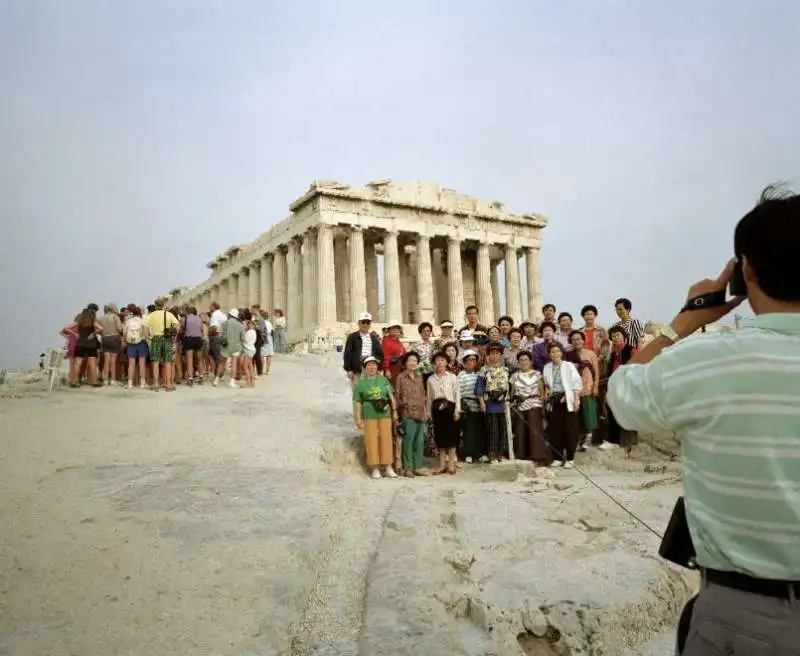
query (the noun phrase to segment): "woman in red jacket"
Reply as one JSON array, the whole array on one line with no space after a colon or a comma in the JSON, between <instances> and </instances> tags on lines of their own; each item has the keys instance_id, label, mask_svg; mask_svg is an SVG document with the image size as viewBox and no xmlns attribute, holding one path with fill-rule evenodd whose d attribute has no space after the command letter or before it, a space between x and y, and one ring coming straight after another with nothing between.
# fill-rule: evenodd
<instances>
[{"instance_id":1,"label":"woman in red jacket","mask_svg":"<svg viewBox=\"0 0 800 656\"><path fill-rule=\"evenodd\" d=\"M402 326L398 321L387 325L388 332L382 341L382 347L384 354L383 371L384 375L387 379L394 380L403 370L403 358L406 351L405 347L400 338L402 331Z\"/></svg>"}]
</instances>

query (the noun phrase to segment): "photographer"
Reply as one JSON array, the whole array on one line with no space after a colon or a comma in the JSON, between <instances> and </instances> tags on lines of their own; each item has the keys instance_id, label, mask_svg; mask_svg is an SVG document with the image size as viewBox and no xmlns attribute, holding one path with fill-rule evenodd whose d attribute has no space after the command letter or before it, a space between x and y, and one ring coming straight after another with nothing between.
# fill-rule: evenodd
<instances>
[{"instance_id":1,"label":"photographer","mask_svg":"<svg viewBox=\"0 0 800 656\"><path fill-rule=\"evenodd\" d=\"M715 280L703 280L689 287L687 306L658 337L613 374L609 382L608 402L622 427L641 432L674 432L680 437L687 523L702 580L682 654L688 656L727 654L786 656L798 654L800 639L800 375L800 272L796 259L800 222L800 196L778 195L769 187L756 208L739 220L734 237L735 257ZM743 295L725 302L725 289L739 268L744 281L737 277L735 287L743 283L756 319L753 327L726 333L693 334L727 314L743 300Z\"/></svg>"}]
</instances>

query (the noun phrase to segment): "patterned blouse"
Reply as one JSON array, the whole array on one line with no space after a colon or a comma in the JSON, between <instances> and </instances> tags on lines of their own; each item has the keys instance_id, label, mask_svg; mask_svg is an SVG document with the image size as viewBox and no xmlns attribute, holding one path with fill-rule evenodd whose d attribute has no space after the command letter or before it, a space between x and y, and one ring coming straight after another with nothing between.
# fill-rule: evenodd
<instances>
[{"instance_id":1,"label":"patterned blouse","mask_svg":"<svg viewBox=\"0 0 800 656\"><path fill-rule=\"evenodd\" d=\"M418 371L423 374L431 373L433 369L431 360L432 356L435 351L435 343L431 340L426 341L419 341L412 347L412 351L418 354L420 361Z\"/></svg>"},{"instance_id":2,"label":"patterned blouse","mask_svg":"<svg viewBox=\"0 0 800 656\"><path fill-rule=\"evenodd\" d=\"M425 390L421 373L416 372L413 376L409 370L405 370L396 377L394 385L397 405L400 416L421 421L427 420Z\"/></svg>"},{"instance_id":3,"label":"patterned blouse","mask_svg":"<svg viewBox=\"0 0 800 656\"><path fill-rule=\"evenodd\" d=\"M594 390L599 381L595 379L595 367L598 367L597 371L599 372L599 360L594 351L584 348L581 353L575 355L580 359L575 363L582 379L582 389L581 394L585 396L592 396L595 394Z\"/></svg>"},{"instance_id":4,"label":"patterned blouse","mask_svg":"<svg viewBox=\"0 0 800 656\"><path fill-rule=\"evenodd\" d=\"M542 373L536 370L532 369L526 372L520 371L515 372L510 378L510 382L512 386L512 395L517 398L519 403L518 408L520 411L524 411L536 408L541 408L543 405L541 394L541 389Z\"/></svg>"}]
</instances>

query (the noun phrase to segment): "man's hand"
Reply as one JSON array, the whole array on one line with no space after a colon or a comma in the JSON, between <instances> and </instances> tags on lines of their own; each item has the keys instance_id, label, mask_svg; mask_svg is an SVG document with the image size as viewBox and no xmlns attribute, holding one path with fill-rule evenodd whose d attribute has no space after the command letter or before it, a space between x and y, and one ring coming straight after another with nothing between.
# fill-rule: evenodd
<instances>
[{"instance_id":1,"label":"man's hand","mask_svg":"<svg viewBox=\"0 0 800 656\"><path fill-rule=\"evenodd\" d=\"M700 310L692 310L679 313L671 323L673 328L681 338L691 335L701 328L718 320L727 314L743 302L744 297L735 297L724 305ZM726 289L735 267L736 259L732 258L727 264L717 279L704 279L692 285L688 291L687 300L705 294Z\"/></svg>"}]
</instances>

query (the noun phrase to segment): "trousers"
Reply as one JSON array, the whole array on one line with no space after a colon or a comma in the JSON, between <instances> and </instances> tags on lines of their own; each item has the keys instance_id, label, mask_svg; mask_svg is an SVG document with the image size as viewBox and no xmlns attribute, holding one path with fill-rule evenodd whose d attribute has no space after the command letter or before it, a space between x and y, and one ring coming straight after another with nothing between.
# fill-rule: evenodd
<instances>
[{"instance_id":1,"label":"trousers","mask_svg":"<svg viewBox=\"0 0 800 656\"><path fill-rule=\"evenodd\" d=\"M405 434L402 443L402 469L407 471L421 469L423 466L423 459L425 442L427 438L427 425L426 421L404 417L402 421Z\"/></svg>"},{"instance_id":2,"label":"trousers","mask_svg":"<svg viewBox=\"0 0 800 656\"><path fill-rule=\"evenodd\" d=\"M686 642L681 656L718 656L722 654L733 656L797 656L800 650L800 604L796 598L782 599L742 592L704 581L695 604Z\"/></svg>"},{"instance_id":3,"label":"trousers","mask_svg":"<svg viewBox=\"0 0 800 656\"><path fill-rule=\"evenodd\" d=\"M368 468L372 468L391 465L393 461L393 455L392 422L391 418L384 418L380 419L366 419L363 421L364 427L364 432L366 456L366 464Z\"/></svg>"}]
</instances>

